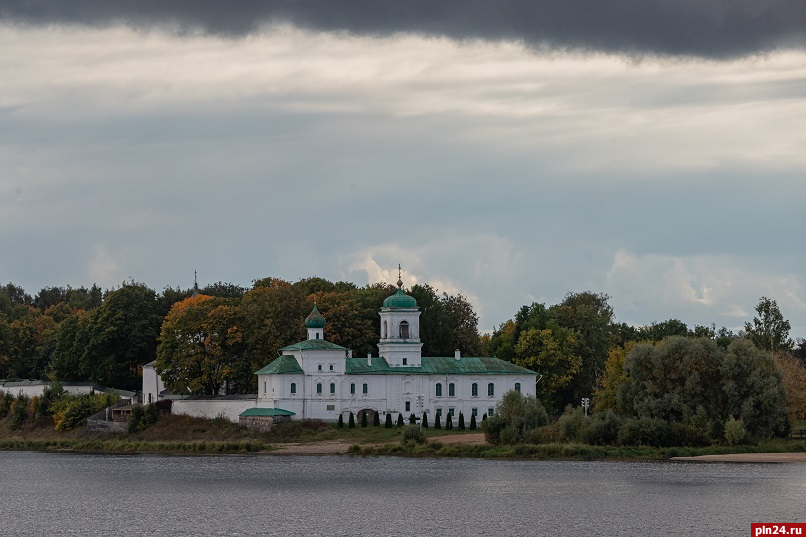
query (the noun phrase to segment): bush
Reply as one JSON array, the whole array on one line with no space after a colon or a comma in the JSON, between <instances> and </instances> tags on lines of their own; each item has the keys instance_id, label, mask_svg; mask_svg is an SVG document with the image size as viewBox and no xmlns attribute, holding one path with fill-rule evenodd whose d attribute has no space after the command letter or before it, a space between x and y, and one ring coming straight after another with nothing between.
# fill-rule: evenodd
<instances>
[{"instance_id":1,"label":"bush","mask_svg":"<svg viewBox=\"0 0 806 537\"><path fill-rule=\"evenodd\" d=\"M405 425L404 420L402 413L398 413L397 423L397 427L402 427Z\"/></svg>"},{"instance_id":2,"label":"bush","mask_svg":"<svg viewBox=\"0 0 806 537\"><path fill-rule=\"evenodd\" d=\"M435 417L434 424L434 429L441 429L441 417L439 413L437 413Z\"/></svg>"},{"instance_id":3,"label":"bush","mask_svg":"<svg viewBox=\"0 0 806 537\"><path fill-rule=\"evenodd\" d=\"M380 413L376 411L373 416L373 426L378 427L380 426Z\"/></svg>"},{"instance_id":4,"label":"bush","mask_svg":"<svg viewBox=\"0 0 806 537\"><path fill-rule=\"evenodd\" d=\"M393 422L391 413L387 413L385 423L385 428L390 429L388 428L393 428Z\"/></svg>"},{"instance_id":5,"label":"bush","mask_svg":"<svg viewBox=\"0 0 806 537\"><path fill-rule=\"evenodd\" d=\"M355 428L355 417L353 412L351 411L350 410L348 421L348 428Z\"/></svg>"},{"instance_id":6,"label":"bush","mask_svg":"<svg viewBox=\"0 0 806 537\"><path fill-rule=\"evenodd\" d=\"M560 440L566 442L580 442L586 418L581 408L574 409L569 405L562 416L558 419Z\"/></svg>"},{"instance_id":7,"label":"bush","mask_svg":"<svg viewBox=\"0 0 806 537\"><path fill-rule=\"evenodd\" d=\"M361 411L361 427L365 429L368 425L368 421L367 412L365 411Z\"/></svg>"},{"instance_id":8,"label":"bush","mask_svg":"<svg viewBox=\"0 0 806 537\"><path fill-rule=\"evenodd\" d=\"M133 433L138 431L143 430L157 422L159 418L159 413L156 406L153 404L144 406L140 405L134 405L132 408L132 413L129 421L128 428L129 433Z\"/></svg>"},{"instance_id":9,"label":"bush","mask_svg":"<svg viewBox=\"0 0 806 537\"><path fill-rule=\"evenodd\" d=\"M416 417L414 413L411 413L409 417L409 424L413 425L416 424Z\"/></svg>"},{"instance_id":10,"label":"bush","mask_svg":"<svg viewBox=\"0 0 806 537\"><path fill-rule=\"evenodd\" d=\"M65 395L53 405L53 415L56 429L62 431L69 430L84 424L89 416L99 412L116 401L120 397L103 394L80 394L78 395Z\"/></svg>"},{"instance_id":11,"label":"bush","mask_svg":"<svg viewBox=\"0 0 806 537\"><path fill-rule=\"evenodd\" d=\"M453 425L452 416L449 412L446 417L446 430L451 430L453 429Z\"/></svg>"},{"instance_id":12,"label":"bush","mask_svg":"<svg viewBox=\"0 0 806 537\"><path fill-rule=\"evenodd\" d=\"M460 412L458 420L458 430L465 430L465 422L464 417L462 412Z\"/></svg>"},{"instance_id":13,"label":"bush","mask_svg":"<svg viewBox=\"0 0 806 537\"><path fill-rule=\"evenodd\" d=\"M343 414L340 413L338 420L338 426L339 428L343 428L344 427L344 423Z\"/></svg>"},{"instance_id":14,"label":"bush","mask_svg":"<svg viewBox=\"0 0 806 537\"><path fill-rule=\"evenodd\" d=\"M427 415L424 411L422 418L422 423L421 421L422 427L423 428L427 428L429 427Z\"/></svg>"},{"instance_id":15,"label":"bush","mask_svg":"<svg viewBox=\"0 0 806 537\"><path fill-rule=\"evenodd\" d=\"M20 394L14 401L11 406L10 412L12 417L11 425L11 429L17 430L23 426L28 417L28 405L30 401L28 397L22 394Z\"/></svg>"},{"instance_id":16,"label":"bush","mask_svg":"<svg viewBox=\"0 0 806 537\"><path fill-rule=\"evenodd\" d=\"M542 404L533 396L525 396L513 390L505 394L503 399L498 405L494 415L482 420L482 426L487 442L494 444L511 444L522 443L531 431L548 423L548 416Z\"/></svg>"},{"instance_id":17,"label":"bush","mask_svg":"<svg viewBox=\"0 0 806 537\"><path fill-rule=\"evenodd\" d=\"M0 400L0 419L5 418L9 413L11 409L12 404L14 401L14 397L10 392L5 392Z\"/></svg>"},{"instance_id":18,"label":"bush","mask_svg":"<svg viewBox=\"0 0 806 537\"><path fill-rule=\"evenodd\" d=\"M472 414L471 417L469 429L471 430L475 430L477 429L477 425L476 418L475 414Z\"/></svg>"},{"instance_id":19,"label":"bush","mask_svg":"<svg viewBox=\"0 0 806 537\"><path fill-rule=\"evenodd\" d=\"M625 421L619 431L617 440L619 444L635 446L646 445L660 447L669 445L669 424L663 420L650 418L641 418L639 419L629 419Z\"/></svg>"},{"instance_id":20,"label":"bush","mask_svg":"<svg viewBox=\"0 0 806 537\"><path fill-rule=\"evenodd\" d=\"M736 420L732 415L725 423L724 430L725 428L725 439L729 446L733 446L741 443L747 438L747 432L742 420Z\"/></svg>"},{"instance_id":21,"label":"bush","mask_svg":"<svg viewBox=\"0 0 806 537\"><path fill-rule=\"evenodd\" d=\"M404 428L401 441L405 444L421 444L425 443L426 439L425 434L421 428L416 425L409 425Z\"/></svg>"},{"instance_id":22,"label":"bush","mask_svg":"<svg viewBox=\"0 0 806 537\"><path fill-rule=\"evenodd\" d=\"M616 443L618 438L618 432L623 423L623 419L611 410L595 413L590 419L586 421L581 431L580 440L585 443L597 445L611 445Z\"/></svg>"}]
</instances>

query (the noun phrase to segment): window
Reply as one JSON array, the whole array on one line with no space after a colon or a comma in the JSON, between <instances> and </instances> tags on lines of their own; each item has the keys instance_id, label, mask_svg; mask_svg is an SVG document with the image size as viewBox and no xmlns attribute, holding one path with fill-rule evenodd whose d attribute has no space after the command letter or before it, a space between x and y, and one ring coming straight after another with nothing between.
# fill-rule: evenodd
<instances>
[{"instance_id":1,"label":"window","mask_svg":"<svg viewBox=\"0 0 806 537\"><path fill-rule=\"evenodd\" d=\"M356 392L356 390L355 383L351 383L350 388L350 392L353 396Z\"/></svg>"},{"instance_id":2,"label":"window","mask_svg":"<svg viewBox=\"0 0 806 537\"><path fill-rule=\"evenodd\" d=\"M148 393L148 403L151 404L152 402L152 393ZM265 390L264 391L265 393Z\"/></svg>"},{"instance_id":3,"label":"window","mask_svg":"<svg viewBox=\"0 0 806 537\"><path fill-rule=\"evenodd\" d=\"M290 388L290 393L292 394L296 394L297 390L297 388L296 383L291 383Z\"/></svg>"},{"instance_id":4,"label":"window","mask_svg":"<svg viewBox=\"0 0 806 537\"><path fill-rule=\"evenodd\" d=\"M490 417L494 415L494 411L495 411L494 407L490 407L489 406L487 414L489 418Z\"/></svg>"},{"instance_id":5,"label":"window","mask_svg":"<svg viewBox=\"0 0 806 537\"><path fill-rule=\"evenodd\" d=\"M451 417L454 417L455 415L455 409L453 408L449 408L448 412Z\"/></svg>"},{"instance_id":6,"label":"window","mask_svg":"<svg viewBox=\"0 0 806 537\"><path fill-rule=\"evenodd\" d=\"M455 384L453 383L449 383L448 390L448 396L451 397L455 397Z\"/></svg>"},{"instance_id":7,"label":"window","mask_svg":"<svg viewBox=\"0 0 806 537\"><path fill-rule=\"evenodd\" d=\"M494 397L495 393L494 383L489 383L488 386L488 397Z\"/></svg>"},{"instance_id":8,"label":"window","mask_svg":"<svg viewBox=\"0 0 806 537\"><path fill-rule=\"evenodd\" d=\"M317 331L315 334L315 339L318 339L316 340L320 339L320 335Z\"/></svg>"},{"instance_id":9,"label":"window","mask_svg":"<svg viewBox=\"0 0 806 537\"><path fill-rule=\"evenodd\" d=\"M329 365L329 370L332 371L334 370L334 365L332 364Z\"/></svg>"},{"instance_id":10,"label":"window","mask_svg":"<svg viewBox=\"0 0 806 537\"><path fill-rule=\"evenodd\" d=\"M441 408L437 408L436 411L436 416L442 417L442 410Z\"/></svg>"},{"instance_id":11,"label":"window","mask_svg":"<svg viewBox=\"0 0 806 537\"><path fill-rule=\"evenodd\" d=\"M472 408L471 411L471 416L479 417L478 416L478 409L476 408Z\"/></svg>"},{"instance_id":12,"label":"window","mask_svg":"<svg viewBox=\"0 0 806 537\"><path fill-rule=\"evenodd\" d=\"M472 397L478 397L478 383L472 383Z\"/></svg>"},{"instance_id":13,"label":"window","mask_svg":"<svg viewBox=\"0 0 806 537\"><path fill-rule=\"evenodd\" d=\"M407 365L407 358L403 358L402 361L403 365Z\"/></svg>"},{"instance_id":14,"label":"window","mask_svg":"<svg viewBox=\"0 0 806 537\"><path fill-rule=\"evenodd\" d=\"M409 323L406 321L401 321L400 325L399 326L399 337L402 339L408 339L409 337Z\"/></svg>"},{"instance_id":15,"label":"window","mask_svg":"<svg viewBox=\"0 0 806 537\"><path fill-rule=\"evenodd\" d=\"M516 392L520 393L521 391L521 387L520 383L515 383L515 388L514 388Z\"/></svg>"},{"instance_id":16,"label":"window","mask_svg":"<svg viewBox=\"0 0 806 537\"><path fill-rule=\"evenodd\" d=\"M335 394L336 390L336 384L334 383L330 383L330 394Z\"/></svg>"},{"instance_id":17,"label":"window","mask_svg":"<svg viewBox=\"0 0 806 537\"><path fill-rule=\"evenodd\" d=\"M368 385L367 383L363 383L362 388L362 393L365 395L369 394L368 393Z\"/></svg>"},{"instance_id":18,"label":"window","mask_svg":"<svg viewBox=\"0 0 806 537\"><path fill-rule=\"evenodd\" d=\"M388 326L387 321L384 321L383 326L383 338L387 338L388 336Z\"/></svg>"},{"instance_id":19,"label":"window","mask_svg":"<svg viewBox=\"0 0 806 537\"><path fill-rule=\"evenodd\" d=\"M441 397L442 395L442 385L441 383L437 383L435 387L435 396L437 397Z\"/></svg>"},{"instance_id":20,"label":"window","mask_svg":"<svg viewBox=\"0 0 806 537\"><path fill-rule=\"evenodd\" d=\"M405 404L405 410L406 412L410 412L411 408L411 404L410 401L406 401Z\"/></svg>"},{"instance_id":21,"label":"window","mask_svg":"<svg viewBox=\"0 0 806 537\"><path fill-rule=\"evenodd\" d=\"M318 370L321 371L322 371L322 364L318 364Z\"/></svg>"},{"instance_id":22,"label":"window","mask_svg":"<svg viewBox=\"0 0 806 537\"><path fill-rule=\"evenodd\" d=\"M327 407L326 407L328 411L334 411L335 409L335 405L327 405Z\"/></svg>"},{"instance_id":23,"label":"window","mask_svg":"<svg viewBox=\"0 0 806 537\"><path fill-rule=\"evenodd\" d=\"M268 382L264 381L264 394L268 393L267 392L267 383Z\"/></svg>"},{"instance_id":24,"label":"window","mask_svg":"<svg viewBox=\"0 0 806 537\"><path fill-rule=\"evenodd\" d=\"M322 385L321 383L317 383L316 391L317 395L321 395L322 393Z\"/></svg>"}]
</instances>

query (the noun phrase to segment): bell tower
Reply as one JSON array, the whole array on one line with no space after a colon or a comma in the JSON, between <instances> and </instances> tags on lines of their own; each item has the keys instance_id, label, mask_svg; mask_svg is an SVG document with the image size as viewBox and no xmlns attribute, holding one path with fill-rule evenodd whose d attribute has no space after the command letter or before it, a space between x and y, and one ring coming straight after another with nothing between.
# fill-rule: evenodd
<instances>
[{"instance_id":1,"label":"bell tower","mask_svg":"<svg viewBox=\"0 0 806 537\"><path fill-rule=\"evenodd\" d=\"M384 357L389 365L393 367L421 366L421 360L422 344L419 337L420 329L419 322L420 312L415 299L411 296L403 293L402 286L401 268L399 264L399 278L397 282L397 292L384 300L380 313L380 322L381 332L378 346L380 356Z\"/></svg>"}]
</instances>

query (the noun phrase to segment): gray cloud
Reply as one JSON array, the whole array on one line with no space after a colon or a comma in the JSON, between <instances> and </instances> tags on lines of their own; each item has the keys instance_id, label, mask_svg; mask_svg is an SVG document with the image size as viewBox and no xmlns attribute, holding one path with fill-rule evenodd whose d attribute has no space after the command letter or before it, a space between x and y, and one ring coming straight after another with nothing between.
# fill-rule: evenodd
<instances>
[{"instance_id":1,"label":"gray cloud","mask_svg":"<svg viewBox=\"0 0 806 537\"><path fill-rule=\"evenodd\" d=\"M230 37L240 37L259 32L266 24L285 23L316 31L344 31L361 35L384 35L401 32L450 37L455 39L520 40L532 47L646 55L723 58L757 54L781 48L806 46L806 4L801 0L562 0L468 0L456 1L412 0L289 0L279 1L245 0L230 2L211 0L145 0L134 2L98 0L1 0L0 19L31 25L68 24L99 26L122 24L141 29L158 28L180 32L200 32Z\"/></svg>"}]
</instances>

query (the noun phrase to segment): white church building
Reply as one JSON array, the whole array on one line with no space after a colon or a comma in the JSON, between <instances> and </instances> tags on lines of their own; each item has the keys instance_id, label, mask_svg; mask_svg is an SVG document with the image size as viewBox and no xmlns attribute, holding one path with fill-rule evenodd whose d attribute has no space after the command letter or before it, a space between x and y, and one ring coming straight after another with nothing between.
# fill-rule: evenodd
<instances>
[{"instance_id":1,"label":"white church building","mask_svg":"<svg viewBox=\"0 0 806 537\"><path fill-rule=\"evenodd\" d=\"M209 417L222 415L234 421L241 417L253 418L287 416L294 420L311 419L338 421L340 414L346 422L350 412L357 416L362 411L379 414L382 422L389 413L395 421L401 413L406 421L412 413L419 419L424 412L432 423L436 415L453 415L454 424L461 412L469 422L471 416L491 415L505 393L513 389L525 395L535 395L537 373L494 357L462 357L459 350L449 357L423 357L420 336L420 312L415 299L402 291L402 281L398 281L398 291L384 300L380 313L379 356L353 357L352 351L324 339L325 319L315 306L305 321L307 339L279 350L280 356L256 373L258 380L258 396L239 396L230 400L198 396L174 400L174 412ZM155 390L158 380L149 375L149 386L145 387L146 377L144 373L144 402L148 401L146 392Z\"/></svg>"}]
</instances>

